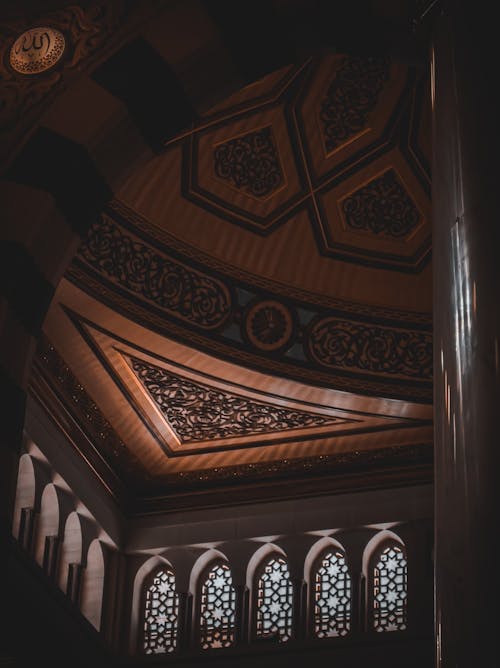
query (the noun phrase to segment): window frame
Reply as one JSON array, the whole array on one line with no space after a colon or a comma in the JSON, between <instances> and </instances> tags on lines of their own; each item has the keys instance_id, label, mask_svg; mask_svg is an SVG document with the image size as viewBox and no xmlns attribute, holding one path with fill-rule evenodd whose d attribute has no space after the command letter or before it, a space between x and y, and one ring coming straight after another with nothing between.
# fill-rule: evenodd
<instances>
[{"instance_id":1,"label":"window frame","mask_svg":"<svg viewBox=\"0 0 500 668\"><path fill-rule=\"evenodd\" d=\"M179 595L176 588L176 576L173 568L168 562L157 566L146 575L142 583L140 601L140 613L138 629L138 642L139 654L143 656L150 656L155 653L148 653L145 648L146 634L145 624L146 616L147 593L153 584L156 577L162 572L173 574L174 580L174 593L177 599L177 618L175 632L175 645L174 650L158 653L162 655L170 655L179 653L180 635L180 604Z\"/></svg>"},{"instance_id":2,"label":"window frame","mask_svg":"<svg viewBox=\"0 0 500 668\"><path fill-rule=\"evenodd\" d=\"M215 651L219 649L229 649L235 646L237 641L237 634L238 612L237 608L238 602L236 588L234 583L232 570L229 563L224 559L220 557L215 557L208 562L203 568L198 577L196 584L196 600L194 620L194 641L195 647L204 652ZM234 626L232 632L233 636L233 640L230 646L218 648L212 647L202 648L202 638L201 633L202 629L201 620L202 594L203 587L207 581L209 573L218 566L222 566L228 569L231 576L235 604L234 609Z\"/></svg>"},{"instance_id":3,"label":"window frame","mask_svg":"<svg viewBox=\"0 0 500 668\"><path fill-rule=\"evenodd\" d=\"M263 557L258 564L254 572L252 582L252 616L250 637L252 642L262 643L265 642L270 642L278 644L283 644L293 639L294 633L294 613L295 593L288 560L287 556L276 550L274 550ZM267 564L275 559L281 560L286 564L289 576L289 582L291 597L290 629L287 640L282 640L278 632L272 634L258 635L258 620L259 608L258 604L259 588L259 583L265 571Z\"/></svg>"},{"instance_id":4,"label":"window frame","mask_svg":"<svg viewBox=\"0 0 500 668\"><path fill-rule=\"evenodd\" d=\"M378 544L370 556L368 562L367 592L366 597L367 631L377 635L385 633L405 633L408 629L408 587L409 573L408 552L406 546L403 541L392 538L386 538ZM375 625L375 568L381 557L384 552L391 547L401 551L406 562L406 570L405 581L406 595L403 606L404 612L404 629L395 629L391 630L387 629L382 630L378 630Z\"/></svg>"},{"instance_id":5,"label":"window frame","mask_svg":"<svg viewBox=\"0 0 500 668\"><path fill-rule=\"evenodd\" d=\"M308 628L310 637L316 640L338 640L351 636L353 631L354 609L353 611L354 600L353 579L346 550L336 545L332 544L324 547L315 557L310 569L309 576L309 585ZM341 553L343 557L348 570L350 599L349 629L344 635L339 635L320 637L316 632L316 602L315 598L316 590L316 576L319 570L322 566L322 562L326 555L331 553Z\"/></svg>"}]
</instances>

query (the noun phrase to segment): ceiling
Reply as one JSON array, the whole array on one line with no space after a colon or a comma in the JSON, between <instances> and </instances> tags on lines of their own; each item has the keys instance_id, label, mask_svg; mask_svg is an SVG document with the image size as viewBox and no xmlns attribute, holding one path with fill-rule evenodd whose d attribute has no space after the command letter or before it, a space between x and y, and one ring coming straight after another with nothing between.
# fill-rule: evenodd
<instances>
[{"instance_id":1,"label":"ceiling","mask_svg":"<svg viewBox=\"0 0 500 668\"><path fill-rule=\"evenodd\" d=\"M328 50L307 54L267 74L199 114L194 122L164 141L156 156L135 168L90 230L56 291L46 321L31 384L32 393L61 427L91 469L130 512L147 513L166 507L313 493L321 489L341 490L413 483L430 477L432 454L432 395L430 161L429 95L425 68L391 49L374 49L374 54ZM401 20L394 3L371 3L387 21ZM295 3L283 3L289 13Z\"/></svg>"}]
</instances>

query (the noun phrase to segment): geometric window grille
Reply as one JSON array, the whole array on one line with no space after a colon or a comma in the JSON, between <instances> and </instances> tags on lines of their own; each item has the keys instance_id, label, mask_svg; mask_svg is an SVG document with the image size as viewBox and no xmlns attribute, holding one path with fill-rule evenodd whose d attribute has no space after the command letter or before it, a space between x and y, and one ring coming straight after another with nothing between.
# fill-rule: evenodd
<instances>
[{"instance_id":1,"label":"geometric window grille","mask_svg":"<svg viewBox=\"0 0 500 668\"><path fill-rule=\"evenodd\" d=\"M315 635L320 638L346 635L350 629L351 605L351 581L345 557L340 551L331 551L323 555L315 575L314 601L315 605L314 618L314 625Z\"/></svg>"},{"instance_id":2,"label":"geometric window grille","mask_svg":"<svg viewBox=\"0 0 500 668\"><path fill-rule=\"evenodd\" d=\"M156 654L172 652L176 649L177 641L178 613L178 595L175 590L175 576L171 571L161 570L155 575L152 583L146 591L146 597L144 623L144 650L146 654Z\"/></svg>"},{"instance_id":3,"label":"geometric window grille","mask_svg":"<svg viewBox=\"0 0 500 668\"><path fill-rule=\"evenodd\" d=\"M222 563L217 563L209 571L201 590L200 631L200 640L202 649L231 647L234 643L235 637L235 620L236 596L232 581L231 571L227 565Z\"/></svg>"},{"instance_id":4,"label":"geometric window grille","mask_svg":"<svg viewBox=\"0 0 500 668\"><path fill-rule=\"evenodd\" d=\"M256 636L261 637L276 636L280 642L285 642L290 639L292 631L293 598L293 589L287 564L283 557L273 557L267 561L258 582L257 595L257 605Z\"/></svg>"},{"instance_id":5,"label":"geometric window grille","mask_svg":"<svg viewBox=\"0 0 500 668\"><path fill-rule=\"evenodd\" d=\"M405 554L399 545L391 545L382 550L373 571L373 621L375 630L379 632L398 631L406 629L407 619L407 562Z\"/></svg>"}]
</instances>

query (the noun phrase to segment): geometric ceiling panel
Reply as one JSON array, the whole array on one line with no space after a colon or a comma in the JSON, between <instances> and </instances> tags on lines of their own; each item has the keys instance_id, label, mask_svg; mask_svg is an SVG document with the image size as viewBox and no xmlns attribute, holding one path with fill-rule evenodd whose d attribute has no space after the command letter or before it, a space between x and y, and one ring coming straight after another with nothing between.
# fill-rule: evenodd
<instances>
[{"instance_id":1,"label":"geometric ceiling panel","mask_svg":"<svg viewBox=\"0 0 500 668\"><path fill-rule=\"evenodd\" d=\"M339 179L382 154L388 145L397 142L402 112L414 86L413 75L406 66L388 59L330 54L321 59L300 91L295 107L296 120L308 171L314 188L320 187L333 178Z\"/></svg>"},{"instance_id":2,"label":"geometric ceiling panel","mask_svg":"<svg viewBox=\"0 0 500 668\"><path fill-rule=\"evenodd\" d=\"M168 357L160 355L159 351L147 350L86 320L70 310L64 309L88 346L92 349L112 380L108 396L118 388L126 406L132 408L128 416L120 418L130 426L139 419L169 459L211 452L247 449L252 448L262 451L284 441L302 441L305 449L309 440L378 426L394 427L394 419L387 416L370 415L334 406L332 393L318 394L328 401L303 401L301 388L290 397L283 393L259 388L254 384L240 383L241 369L230 364L228 376L213 373L219 366L213 358L208 361L209 368L202 373L194 363L192 351L162 339L161 351L167 349ZM188 367L178 359L185 354L189 359Z\"/></svg>"},{"instance_id":3,"label":"geometric ceiling panel","mask_svg":"<svg viewBox=\"0 0 500 668\"><path fill-rule=\"evenodd\" d=\"M209 114L182 139L182 197L204 210L241 228L263 236L271 235L284 224L292 225L298 216L306 217L313 233L319 254L347 262L401 272L419 273L430 257L430 174L420 146L425 146L430 129L423 123L421 83L423 75L415 69L384 57L365 57L334 54L307 62L285 81L280 93L260 104L252 104L224 117ZM343 206L342 225L348 231L373 231L371 239L361 235L348 237L333 229L339 206ZM404 248L381 244L380 238L392 241L408 237L418 227L418 240ZM330 197L332 193L342 193L342 200Z\"/></svg>"},{"instance_id":4,"label":"geometric ceiling panel","mask_svg":"<svg viewBox=\"0 0 500 668\"><path fill-rule=\"evenodd\" d=\"M369 456L380 449L402 455L403 449L429 444L432 434L432 407L428 405L359 395L296 381L241 366L234 360L221 359L139 324L64 278L60 283L43 327L49 343L42 352L37 368L41 375L32 387L38 399L49 410L55 410L51 393L60 397L70 414L90 436L77 445L83 456L111 488L110 471L119 476L123 486L132 485L145 498L168 498L169 491L187 484L217 485L220 480L254 480L258 476L286 475L288 471L319 471L340 457L346 462ZM68 425L68 417L62 413L58 419Z\"/></svg>"},{"instance_id":5,"label":"geometric ceiling panel","mask_svg":"<svg viewBox=\"0 0 500 668\"><path fill-rule=\"evenodd\" d=\"M136 358L130 357L130 363L135 374L165 417L168 423L182 444L204 440L253 435L310 427L318 427L349 422L349 420L320 415L309 412L288 409L265 402L252 401L241 395L222 391L204 383L194 382L168 370Z\"/></svg>"},{"instance_id":6,"label":"geometric ceiling panel","mask_svg":"<svg viewBox=\"0 0 500 668\"><path fill-rule=\"evenodd\" d=\"M386 57L382 58L345 57L336 72L326 92L326 96L322 99L320 116L322 123L322 130L326 153L330 153L348 141L366 128L368 116L376 107L379 95L384 85L389 80L389 61Z\"/></svg>"},{"instance_id":7,"label":"geometric ceiling panel","mask_svg":"<svg viewBox=\"0 0 500 668\"><path fill-rule=\"evenodd\" d=\"M51 343L43 336L30 383L30 393L52 418L66 429L72 424L67 434L77 453L127 511L141 514L194 506L205 502L223 505L236 496L234 485L244 485L236 498L247 501L259 498L263 485L267 485L267 494L282 496L287 486L293 498L301 490L307 493L308 483L303 489L303 482L312 478L315 491L333 474L335 481L333 487L327 485L327 490L352 489L355 485L372 486L377 476L401 481L408 471L409 477L423 475L425 480L432 455L432 428L430 420L415 420L413 428L409 422L395 420L391 429L386 422L385 429L373 421L361 419L352 437L340 430L336 445L327 435L324 440L328 447L318 449L315 444L321 445L323 441L311 441L300 456L294 456L293 447L286 453L271 459L262 456L244 457L249 451L235 448L223 451L222 458L208 460L193 454L170 461L192 460L190 465L166 469L156 462L152 471L149 459L153 456L154 444L149 443L149 454L137 456L132 439L137 438L137 433L131 432L123 441L102 412L103 407L95 402ZM264 455L268 448L256 452Z\"/></svg>"},{"instance_id":8,"label":"geometric ceiling panel","mask_svg":"<svg viewBox=\"0 0 500 668\"><path fill-rule=\"evenodd\" d=\"M349 255L360 264L365 263L385 269L418 272L428 262L431 245L431 205L429 196L399 148L395 147L354 174L340 182L323 187L318 193L317 200L325 242L333 255L340 258Z\"/></svg>"},{"instance_id":9,"label":"geometric ceiling panel","mask_svg":"<svg viewBox=\"0 0 500 668\"><path fill-rule=\"evenodd\" d=\"M344 221L350 229L370 232L376 235L391 237L397 239L407 236L420 222L421 216L415 205L406 192L394 169L390 168L381 175L346 197L341 202L341 208Z\"/></svg>"},{"instance_id":10,"label":"geometric ceiling panel","mask_svg":"<svg viewBox=\"0 0 500 668\"><path fill-rule=\"evenodd\" d=\"M282 186L284 178L271 128L270 126L224 142L215 147L214 156L214 169L217 177L232 184L234 188L256 198L263 199L272 194Z\"/></svg>"},{"instance_id":11,"label":"geometric ceiling panel","mask_svg":"<svg viewBox=\"0 0 500 668\"><path fill-rule=\"evenodd\" d=\"M285 222L302 206L307 193L307 186L297 167L300 163L293 140L289 133L283 104L275 104L270 107L266 105L253 113L240 115L197 130L184 142L183 195L189 200L238 226L258 234L267 235Z\"/></svg>"}]
</instances>

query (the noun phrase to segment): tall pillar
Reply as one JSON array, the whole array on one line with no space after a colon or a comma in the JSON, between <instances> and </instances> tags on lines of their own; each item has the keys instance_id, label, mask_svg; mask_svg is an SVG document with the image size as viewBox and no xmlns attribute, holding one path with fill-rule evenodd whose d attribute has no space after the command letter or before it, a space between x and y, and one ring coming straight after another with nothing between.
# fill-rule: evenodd
<instances>
[{"instance_id":1,"label":"tall pillar","mask_svg":"<svg viewBox=\"0 0 500 668\"><path fill-rule=\"evenodd\" d=\"M352 589L351 610L351 631L354 635L363 634L367 629L366 591L366 580L364 574L360 571L351 571L351 585Z\"/></svg>"},{"instance_id":2,"label":"tall pillar","mask_svg":"<svg viewBox=\"0 0 500 668\"><path fill-rule=\"evenodd\" d=\"M30 507L21 508L20 524L19 526L18 541L27 552L30 552L32 544L35 519L35 509Z\"/></svg>"},{"instance_id":3,"label":"tall pillar","mask_svg":"<svg viewBox=\"0 0 500 668\"><path fill-rule=\"evenodd\" d=\"M469 668L474 665L491 665L492 657L498 657L500 571L499 566L500 496L500 173L498 83L498 36L486 4L454 0L443 4L433 23L432 67L433 89L433 208L435 467L435 576L436 668Z\"/></svg>"},{"instance_id":4,"label":"tall pillar","mask_svg":"<svg viewBox=\"0 0 500 668\"><path fill-rule=\"evenodd\" d=\"M68 566L67 588L66 592L71 601L76 605L79 604L83 567L81 563L70 563Z\"/></svg>"},{"instance_id":5,"label":"tall pillar","mask_svg":"<svg viewBox=\"0 0 500 668\"><path fill-rule=\"evenodd\" d=\"M58 555L60 543L60 539L58 535L50 535L45 537L45 543L42 566L44 571L50 578L54 579L56 572L58 559Z\"/></svg>"},{"instance_id":6,"label":"tall pillar","mask_svg":"<svg viewBox=\"0 0 500 668\"><path fill-rule=\"evenodd\" d=\"M306 634L305 624L306 626L306 619L307 587L302 577L292 579L293 593L293 628L292 637L297 640L302 640Z\"/></svg>"},{"instance_id":7,"label":"tall pillar","mask_svg":"<svg viewBox=\"0 0 500 668\"><path fill-rule=\"evenodd\" d=\"M249 591L245 584L235 584L236 603L235 628L235 643L238 645L248 644L249 640Z\"/></svg>"},{"instance_id":8,"label":"tall pillar","mask_svg":"<svg viewBox=\"0 0 500 668\"><path fill-rule=\"evenodd\" d=\"M178 592L179 601L178 616L178 648L180 652L184 651L190 648L193 644L192 631L192 597L190 593L186 592Z\"/></svg>"}]
</instances>

